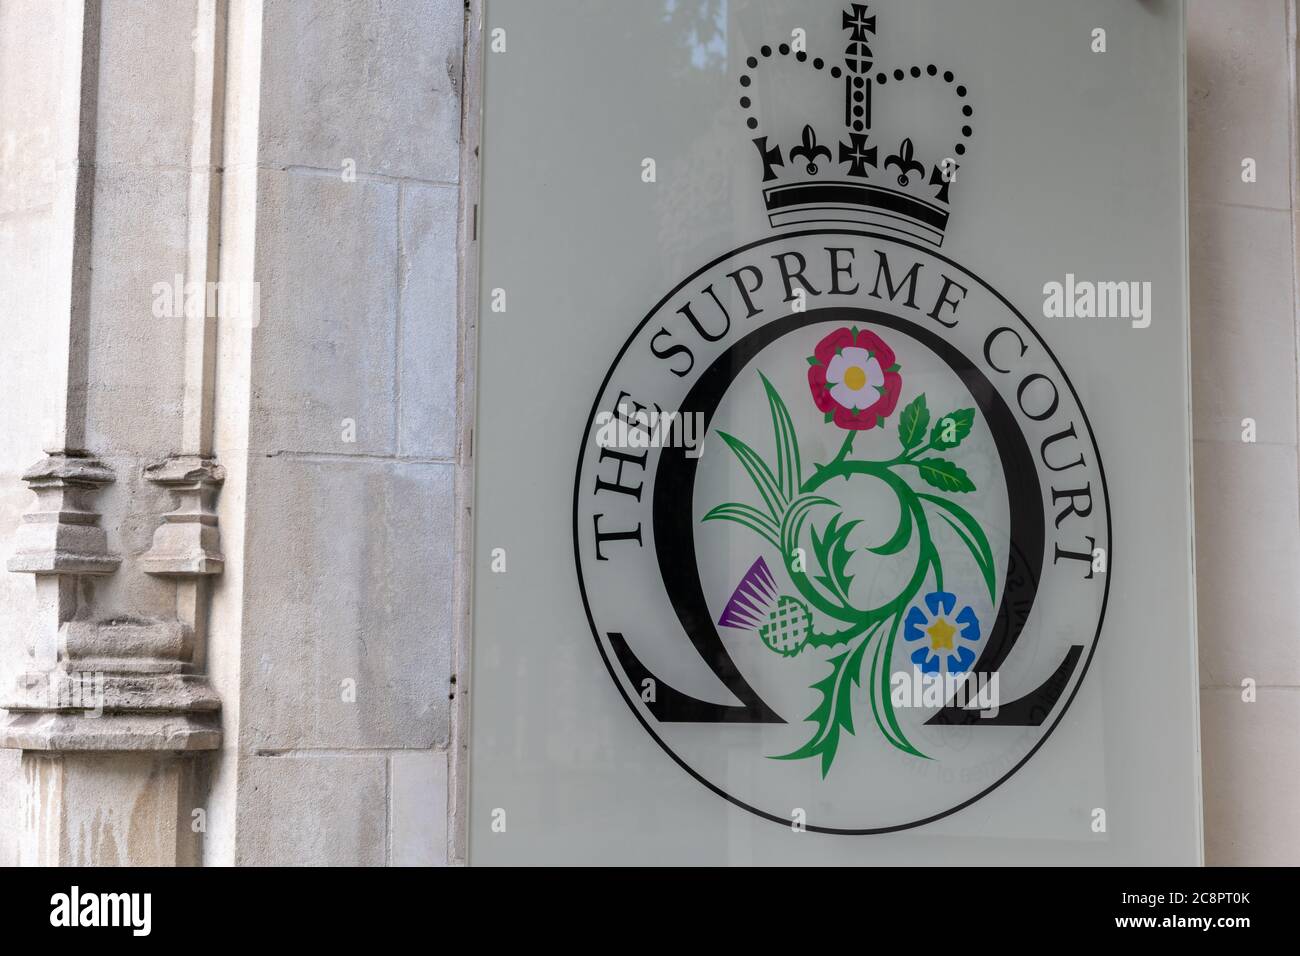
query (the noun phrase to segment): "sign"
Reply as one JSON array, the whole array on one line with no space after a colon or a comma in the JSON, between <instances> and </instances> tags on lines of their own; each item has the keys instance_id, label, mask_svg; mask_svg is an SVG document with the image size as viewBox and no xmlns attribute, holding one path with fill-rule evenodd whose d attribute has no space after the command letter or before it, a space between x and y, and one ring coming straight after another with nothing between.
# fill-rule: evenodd
<instances>
[{"instance_id":1,"label":"sign","mask_svg":"<svg viewBox=\"0 0 1300 956\"><path fill-rule=\"evenodd\" d=\"M670 4L650 14L616 3L617 15L561 3L543 13L501 1L489 7L486 101L482 349L474 655L471 854L474 861L900 862L923 850L933 862L1195 862L1200 854L1190 570L1181 128L1181 11L1175 3L1117 4L1087 14L1053 2L1031 24L1015 4ZM531 156L541 177L568 160L595 174L595 157L574 159L585 137L637 137L641 160L603 156L618 171L531 196L494 166L502 140L527 141L538 122L581 133ZM525 65L538 65L555 100L529 116L512 107ZM660 70L626 76L627 29L661 54ZM581 49L613 82L578 93L567 66ZM1061 138L1068 113L1109 118L1088 135L1112 149ZM555 248L592 231L608 238L584 262ZM1118 148L1148 158L1137 184L1123 179ZM660 121L638 131L634 101ZM518 152L499 161L518 176L525 164ZM649 110L658 90L673 110ZM654 289L668 262L679 272Z\"/></svg>"}]
</instances>

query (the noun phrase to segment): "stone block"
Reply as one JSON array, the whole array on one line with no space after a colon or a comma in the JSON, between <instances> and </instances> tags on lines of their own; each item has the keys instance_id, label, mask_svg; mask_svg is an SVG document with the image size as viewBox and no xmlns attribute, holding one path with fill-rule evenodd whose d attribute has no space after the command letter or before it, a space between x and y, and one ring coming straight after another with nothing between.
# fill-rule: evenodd
<instances>
[{"instance_id":1,"label":"stone block","mask_svg":"<svg viewBox=\"0 0 1300 956\"><path fill-rule=\"evenodd\" d=\"M386 757L382 754L300 754L289 756L256 756L244 758L240 772L236 852L236 865L267 866L374 866L386 863L385 841L386 819Z\"/></svg>"},{"instance_id":2,"label":"stone block","mask_svg":"<svg viewBox=\"0 0 1300 956\"><path fill-rule=\"evenodd\" d=\"M1191 208L1191 338L1194 438L1241 442L1243 418L1255 419L1258 442L1294 444L1297 439L1296 328L1290 215L1281 212L1195 203Z\"/></svg>"},{"instance_id":3,"label":"stone block","mask_svg":"<svg viewBox=\"0 0 1300 956\"><path fill-rule=\"evenodd\" d=\"M102 167L188 167L190 163L191 117L194 109L195 43L211 41L196 35L197 5L193 0L169 0L166 15L159 15L158 5L147 0L119 0L101 5L99 83L96 110L95 164Z\"/></svg>"},{"instance_id":4,"label":"stone block","mask_svg":"<svg viewBox=\"0 0 1300 956\"><path fill-rule=\"evenodd\" d=\"M1300 750L1295 743L1295 728L1300 725L1300 687L1260 687L1255 703L1242 702L1240 688L1204 688L1201 695L1202 766L1205 821L1205 861L1208 866L1300 866L1300 802L1295 798L1294 782L1300 775Z\"/></svg>"},{"instance_id":5,"label":"stone block","mask_svg":"<svg viewBox=\"0 0 1300 956\"><path fill-rule=\"evenodd\" d=\"M161 457L180 448L183 414L185 318L155 315L154 306L167 304L156 288L161 283L171 287L187 267L188 173L180 170L144 170L116 167L95 171L95 208L91 222L94 262L89 281L90 313L87 404L88 410L87 444L117 456Z\"/></svg>"},{"instance_id":6,"label":"stone block","mask_svg":"<svg viewBox=\"0 0 1300 956\"><path fill-rule=\"evenodd\" d=\"M259 235L254 280L260 284L260 319L252 338L253 417L249 440L255 451L324 452L342 454L391 454L395 448L396 384L397 186L373 182L348 183L319 174L264 171L260 181Z\"/></svg>"},{"instance_id":7,"label":"stone block","mask_svg":"<svg viewBox=\"0 0 1300 956\"><path fill-rule=\"evenodd\" d=\"M1236 686L1247 676L1262 684L1300 684L1300 642L1294 624L1300 617L1300 519L1296 497L1297 458L1294 447L1198 442L1194 443L1198 633L1201 685L1206 686Z\"/></svg>"},{"instance_id":8,"label":"stone block","mask_svg":"<svg viewBox=\"0 0 1300 956\"><path fill-rule=\"evenodd\" d=\"M458 273L457 236L459 191L455 188L405 184L401 204L401 333L399 455L418 457L452 457L455 453L457 430L458 317L457 312Z\"/></svg>"},{"instance_id":9,"label":"stone block","mask_svg":"<svg viewBox=\"0 0 1300 956\"><path fill-rule=\"evenodd\" d=\"M453 580L453 469L451 465L279 457L250 461L242 650L244 682L240 715L244 745L252 749L398 747L422 749L445 746L448 737Z\"/></svg>"},{"instance_id":10,"label":"stone block","mask_svg":"<svg viewBox=\"0 0 1300 956\"><path fill-rule=\"evenodd\" d=\"M0 751L0 821L5 821L0 826L0 866L13 867L19 864L20 831L16 824L19 819L19 810L22 797L21 789L22 773L21 765L22 751L6 749Z\"/></svg>"},{"instance_id":11,"label":"stone block","mask_svg":"<svg viewBox=\"0 0 1300 956\"><path fill-rule=\"evenodd\" d=\"M357 172L444 182L457 182L459 165L460 93L464 8L460 0L393 0L367 5L362 13L355 6L324 0L270 0L264 6L260 162L282 167L298 165L339 171L346 159L354 160Z\"/></svg>"},{"instance_id":12,"label":"stone block","mask_svg":"<svg viewBox=\"0 0 1300 956\"><path fill-rule=\"evenodd\" d=\"M193 758L168 754L136 753L28 753L21 757L19 815L20 863L27 866L161 866L196 865L199 861L199 842L188 822L198 803L196 782L198 770Z\"/></svg>"},{"instance_id":13,"label":"stone block","mask_svg":"<svg viewBox=\"0 0 1300 956\"><path fill-rule=\"evenodd\" d=\"M1285 0L1255 0L1249 3L1223 3L1219 0L1191 0L1187 5L1188 85L1189 193L1194 201L1216 201L1287 210L1291 207L1291 130L1285 118L1294 115L1289 92L1293 81L1288 61L1288 32ZM1241 161L1248 156L1256 160L1258 180L1254 184L1243 183Z\"/></svg>"},{"instance_id":14,"label":"stone block","mask_svg":"<svg viewBox=\"0 0 1300 956\"><path fill-rule=\"evenodd\" d=\"M390 758L389 815L390 864L398 866L445 866L447 862L448 832L447 804L448 790L448 754L444 751L396 751Z\"/></svg>"}]
</instances>

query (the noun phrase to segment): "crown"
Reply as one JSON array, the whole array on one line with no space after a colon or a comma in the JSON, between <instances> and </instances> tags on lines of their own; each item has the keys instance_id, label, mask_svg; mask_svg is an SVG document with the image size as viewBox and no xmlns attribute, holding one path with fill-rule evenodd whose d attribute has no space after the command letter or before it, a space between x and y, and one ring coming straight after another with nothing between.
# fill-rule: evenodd
<instances>
[{"instance_id":1,"label":"crown","mask_svg":"<svg viewBox=\"0 0 1300 956\"><path fill-rule=\"evenodd\" d=\"M743 92L740 102L750 130L759 130L754 83L770 70L780 70L791 58L843 87L843 127L821 132L802 119L781 131L785 145L770 133L753 139L763 163L763 200L772 227L815 222L863 223L913 236L941 246L948 223L950 193L972 132L966 86L959 84L953 74L933 64L886 70L876 68L871 45L876 35L876 17L865 4L854 3L842 13L842 29L848 33L842 65L830 65L802 50L792 52L790 45L766 46L746 61L748 69L739 79ZM873 97L887 98L894 90L913 94L924 85L951 99L955 140L926 141L934 155L920 155L913 142L920 136L873 128Z\"/></svg>"}]
</instances>

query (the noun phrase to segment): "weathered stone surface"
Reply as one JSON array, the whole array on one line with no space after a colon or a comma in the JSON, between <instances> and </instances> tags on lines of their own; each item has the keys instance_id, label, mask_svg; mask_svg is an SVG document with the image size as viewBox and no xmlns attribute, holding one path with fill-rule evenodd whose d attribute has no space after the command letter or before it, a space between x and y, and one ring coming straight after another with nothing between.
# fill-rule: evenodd
<instances>
[{"instance_id":1,"label":"weathered stone surface","mask_svg":"<svg viewBox=\"0 0 1300 956\"><path fill-rule=\"evenodd\" d=\"M136 671L159 672L179 670L179 665L187 663L190 647L188 628L179 621L118 620L109 622L69 621L61 627L60 658L78 670ZM87 666L92 662L103 666L95 667Z\"/></svg>"},{"instance_id":2,"label":"weathered stone surface","mask_svg":"<svg viewBox=\"0 0 1300 956\"><path fill-rule=\"evenodd\" d=\"M19 862L25 865L92 866L168 866L197 864L201 858L198 838L188 823L198 802L196 780L197 770L193 759L181 755L110 753L51 754L28 752L21 759L22 793L19 808Z\"/></svg>"},{"instance_id":3,"label":"weathered stone surface","mask_svg":"<svg viewBox=\"0 0 1300 956\"><path fill-rule=\"evenodd\" d=\"M1196 502L1198 638L1202 686L1236 686L1247 676L1261 683L1300 685L1300 656L1294 623L1300 616L1300 513L1294 493L1278 494L1278 488L1294 487L1298 468L1295 447L1197 441L1194 446Z\"/></svg>"},{"instance_id":4,"label":"weathered stone surface","mask_svg":"<svg viewBox=\"0 0 1300 956\"><path fill-rule=\"evenodd\" d=\"M170 0L167 16L160 16L157 6L146 0L117 0L103 4L99 21L100 45L108 54L101 58L96 121L97 159L101 163L129 163L134 166L181 167L189 164L190 121L194 106L194 46L209 39L196 34L196 0Z\"/></svg>"},{"instance_id":5,"label":"weathered stone surface","mask_svg":"<svg viewBox=\"0 0 1300 956\"><path fill-rule=\"evenodd\" d=\"M221 766L231 781L209 806L230 828L212 862L371 862L438 859L437 813L420 801L422 787L447 788L437 757L398 758L389 808L388 748L446 746L450 638L452 467L396 463L385 456L447 457L455 439L455 188L425 188L458 179L463 5L455 0L397 0L357 10L325 2L253 5L123 0L84 7L17 0L0 4L0 334L0 379L11 394L0 442L0 532L9 542L23 512L34 511L40 547L21 547L15 567L38 574L1 575L0 607L8 632L4 657L38 654L0 672L10 712L0 730L0 747L19 747L0 768L0 862L173 864L199 858L189 827L194 766ZM220 205L223 267L261 284L257 329L218 320L217 444L234 459L232 591L237 595L219 633L204 635L206 581L224 557L211 517L218 464L187 462L209 452L194 406L205 365L192 320L154 314L156 286L203 264ZM199 671L206 643L225 669L242 738L233 738L219 765L186 752L220 745L220 701ZM106 486L79 463L45 460L36 509L18 474L47 447L59 450L89 447L116 479ZM214 124L203 86L213 39L226 39L231 54L217 101L231 122ZM331 744L374 749L349 756L258 757L257 746ZM212 132L228 133L219 180L205 174ZM76 706L88 680L102 692L102 717ZM356 680L357 704L340 700L341 679ZM342 181L342 160L355 159L357 180Z\"/></svg>"},{"instance_id":6,"label":"weathered stone surface","mask_svg":"<svg viewBox=\"0 0 1300 956\"><path fill-rule=\"evenodd\" d=\"M452 465L282 457L250 461L249 485L259 490L249 507L245 574L247 581L242 644L245 687L240 714L243 745L251 749L394 747L427 748L445 745L448 736L452 575L453 470Z\"/></svg>"},{"instance_id":7,"label":"weathered stone surface","mask_svg":"<svg viewBox=\"0 0 1300 956\"><path fill-rule=\"evenodd\" d=\"M383 865L385 861L386 805L386 757L381 754L297 754L281 756L252 756L243 760L240 775L239 820L235 862L240 865L311 866Z\"/></svg>"},{"instance_id":8,"label":"weathered stone surface","mask_svg":"<svg viewBox=\"0 0 1300 956\"><path fill-rule=\"evenodd\" d=\"M89 388L85 392L87 447L107 457L144 459L143 464L181 449L183 423L185 318L173 315L155 316L155 287L160 283L171 285L187 268L189 172L185 169L144 169L117 165L94 170L94 210L90 225L94 264L84 292L90 305L87 338Z\"/></svg>"},{"instance_id":9,"label":"weathered stone surface","mask_svg":"<svg viewBox=\"0 0 1300 956\"><path fill-rule=\"evenodd\" d=\"M400 284L401 335L399 455L418 457L453 457L457 436L458 324L457 300L458 278L457 234L459 191L455 188L404 184L401 205L402 236Z\"/></svg>"},{"instance_id":10,"label":"weathered stone surface","mask_svg":"<svg viewBox=\"0 0 1300 956\"><path fill-rule=\"evenodd\" d=\"M397 186L373 182L344 183L335 176L262 171L256 275L262 291L261 320L253 335L253 418L248 442L258 452L294 451L345 454L391 454L395 449L397 221Z\"/></svg>"},{"instance_id":11,"label":"weathered stone surface","mask_svg":"<svg viewBox=\"0 0 1300 956\"><path fill-rule=\"evenodd\" d=\"M146 479L175 493L178 507L163 516L148 552L141 556L142 567L148 574L183 577L219 574L224 566L216 515L213 510L217 489L224 480L225 472L213 459L192 455L170 457L144 469Z\"/></svg>"},{"instance_id":12,"label":"weathered stone surface","mask_svg":"<svg viewBox=\"0 0 1300 956\"><path fill-rule=\"evenodd\" d=\"M1290 214L1278 211L1212 204L1193 204L1190 211L1191 338L1193 395L1193 430L1195 438L1227 441L1241 448L1242 420L1249 417L1256 421L1256 441L1266 444L1295 444L1297 439L1296 322Z\"/></svg>"},{"instance_id":13,"label":"weathered stone surface","mask_svg":"<svg viewBox=\"0 0 1300 956\"><path fill-rule=\"evenodd\" d=\"M52 200L54 144L53 116L58 93L56 78L58 57L50 54L60 47L61 7L39 0L16 0L0 9L0 216L7 216L15 211L45 206Z\"/></svg>"},{"instance_id":14,"label":"weathered stone surface","mask_svg":"<svg viewBox=\"0 0 1300 956\"><path fill-rule=\"evenodd\" d=\"M1201 738L1206 864L1212 866L1300 866L1300 804L1289 784L1300 776L1300 749L1295 746L1294 728L1300 725L1300 688L1293 686L1258 688L1256 702L1243 702L1240 687L1204 688L1201 694Z\"/></svg>"},{"instance_id":15,"label":"weathered stone surface","mask_svg":"<svg viewBox=\"0 0 1300 956\"><path fill-rule=\"evenodd\" d=\"M447 182L458 179L460 114L459 84L464 10L462 0L397 0L368 6L363 17L353 7L324 0L270 0L264 4L260 162L282 166L302 165L337 171L345 159L354 159L357 172Z\"/></svg>"},{"instance_id":16,"label":"weathered stone surface","mask_svg":"<svg viewBox=\"0 0 1300 956\"><path fill-rule=\"evenodd\" d=\"M1280 120L1295 113L1289 92L1294 81L1288 63L1287 3L1283 0L1259 0L1246 4L1225 4L1216 0L1190 0L1187 7L1188 61L1189 193L1194 200L1226 202L1277 209L1291 208L1291 138L1294 125ZM1241 162L1244 157L1253 157L1258 163L1258 182L1243 183Z\"/></svg>"},{"instance_id":17,"label":"weathered stone surface","mask_svg":"<svg viewBox=\"0 0 1300 956\"><path fill-rule=\"evenodd\" d=\"M1187 4L1192 328L1191 333L1196 519L1197 608L1201 690L1201 742L1206 864L1213 865L1296 864L1300 859L1300 828L1288 789L1300 771L1293 737L1300 701L1300 661L1293 626L1300 606L1295 583L1300 572L1300 515L1297 511L1297 392L1293 169L1296 128L1294 90L1294 32L1289 33L1285 0L1235 5L1193 0ZM1246 156L1257 160L1257 183L1243 183L1241 162ZM1242 443L1243 418L1256 420L1256 444ZM1242 679L1256 681L1257 702L1242 702Z\"/></svg>"},{"instance_id":18,"label":"weathered stone surface","mask_svg":"<svg viewBox=\"0 0 1300 956\"><path fill-rule=\"evenodd\" d=\"M14 551L7 564L11 572L99 575L112 573L120 563L120 557L109 552L107 538L94 503L98 489L114 480L113 471L97 460L81 453L60 453L44 457L24 472L23 479L36 496L36 501L24 515L15 538Z\"/></svg>"},{"instance_id":19,"label":"weathered stone surface","mask_svg":"<svg viewBox=\"0 0 1300 956\"><path fill-rule=\"evenodd\" d=\"M18 826L20 801L22 800L21 751L0 748L0 866L11 867L19 864L19 847L21 834Z\"/></svg>"},{"instance_id":20,"label":"weathered stone surface","mask_svg":"<svg viewBox=\"0 0 1300 956\"><path fill-rule=\"evenodd\" d=\"M0 746L36 751L83 751L208 750L220 745L219 699L203 675L182 672L188 665L192 644L189 628L178 621L121 620L105 622L71 621L59 628L57 665L20 674L14 686L0 693L0 703L10 714L0 725Z\"/></svg>"},{"instance_id":21,"label":"weathered stone surface","mask_svg":"<svg viewBox=\"0 0 1300 956\"><path fill-rule=\"evenodd\" d=\"M108 715L93 719L83 714L14 711L0 726L0 747L21 749L26 752L58 752L64 754L89 754L93 753L203 751L220 747L221 733L215 714L150 714Z\"/></svg>"}]
</instances>

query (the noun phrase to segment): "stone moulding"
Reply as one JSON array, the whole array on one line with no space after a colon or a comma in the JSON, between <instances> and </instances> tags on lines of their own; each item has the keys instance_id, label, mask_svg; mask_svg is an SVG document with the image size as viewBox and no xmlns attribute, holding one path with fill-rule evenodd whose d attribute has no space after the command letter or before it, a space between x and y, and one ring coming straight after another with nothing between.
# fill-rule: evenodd
<instances>
[{"instance_id":1,"label":"stone moulding","mask_svg":"<svg viewBox=\"0 0 1300 956\"><path fill-rule=\"evenodd\" d=\"M80 606L79 590L63 587L83 576L111 574L122 560L108 551L106 535L91 504L94 493L115 479L112 470L85 452L52 452L22 476L38 499L20 527L9 571L31 573L53 598L42 608L48 640L35 646L34 666L3 692L0 707L10 712L0 728L0 747L37 751L195 751L220 747L220 699L204 675L194 672L195 637L193 621L95 616L93 606ZM222 563L212 503L224 474L210 459L178 455L145 470L146 479L178 492L179 504L156 531L152 549L141 557L147 572L180 578L196 578L220 572ZM57 589L49 592L51 578L59 582Z\"/></svg>"},{"instance_id":2,"label":"stone moulding","mask_svg":"<svg viewBox=\"0 0 1300 956\"><path fill-rule=\"evenodd\" d=\"M26 470L22 478L36 495L37 502L23 517L17 533L15 550L8 562L9 571L42 574L102 575L112 573L120 563L120 557L109 552L105 532L99 525L100 515L90 505L91 498L100 487L114 481L114 475L108 467L85 453L69 451L52 453Z\"/></svg>"},{"instance_id":3,"label":"stone moulding","mask_svg":"<svg viewBox=\"0 0 1300 956\"><path fill-rule=\"evenodd\" d=\"M202 717L159 714L118 715L111 718L91 719L76 713L54 712L14 712L0 730L0 746L31 751L77 752L144 751L200 751L218 749L221 738L220 727L215 714Z\"/></svg>"},{"instance_id":4,"label":"stone moulding","mask_svg":"<svg viewBox=\"0 0 1300 956\"><path fill-rule=\"evenodd\" d=\"M0 730L0 746L30 750L208 750L220 746L220 699L203 675L185 672L192 640L189 628L178 621L69 621L60 627L58 664L50 670L23 673L1 704L11 714Z\"/></svg>"},{"instance_id":5,"label":"stone moulding","mask_svg":"<svg viewBox=\"0 0 1300 956\"><path fill-rule=\"evenodd\" d=\"M143 570L152 575L179 577L194 577L220 574L224 566L214 505L216 495L225 476L224 469L211 459L198 456L173 456L144 469L145 479L177 493L177 507L163 516L161 524L155 531L151 547L141 558Z\"/></svg>"}]
</instances>

